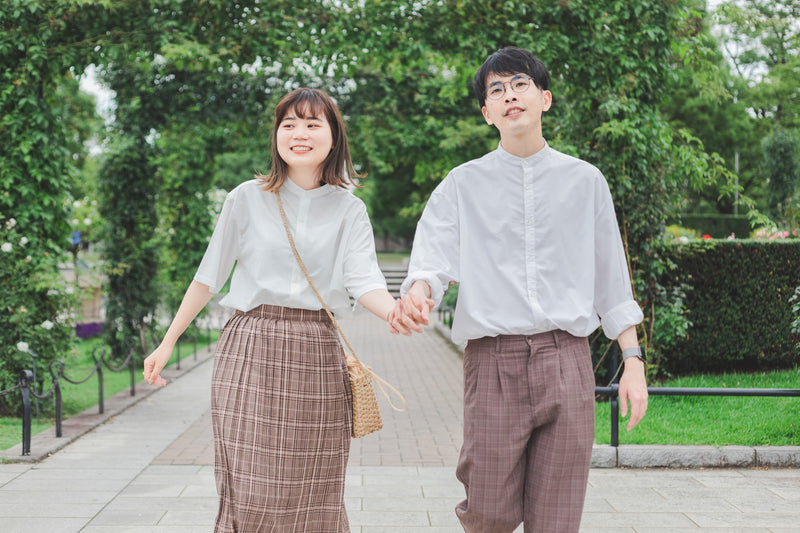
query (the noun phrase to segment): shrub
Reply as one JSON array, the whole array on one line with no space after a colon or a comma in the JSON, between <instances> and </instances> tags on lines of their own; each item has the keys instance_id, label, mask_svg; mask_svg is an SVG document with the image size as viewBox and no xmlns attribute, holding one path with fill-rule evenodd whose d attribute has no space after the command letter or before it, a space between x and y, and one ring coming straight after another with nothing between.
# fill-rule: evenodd
<instances>
[{"instance_id":1,"label":"shrub","mask_svg":"<svg viewBox=\"0 0 800 533\"><path fill-rule=\"evenodd\" d=\"M26 237L27 231L13 218L5 218L0 214L0 285L3 289L0 293L0 384L0 391L16 385L20 370L31 369L35 361L26 350L31 349L39 355L36 361L40 387L48 374L47 368L50 362L68 352L75 338L68 323L71 317L62 310L70 308L71 299L64 280L58 274L54 249L40 244L40 240ZM20 398L17 393L0 397L0 415L15 415L20 407Z\"/></svg>"},{"instance_id":2,"label":"shrub","mask_svg":"<svg viewBox=\"0 0 800 533\"><path fill-rule=\"evenodd\" d=\"M740 238L747 238L751 232L751 226L749 218L744 215L708 214L685 214L681 216L681 224L683 227L690 228L701 234L707 234L714 238L726 238L732 234Z\"/></svg>"},{"instance_id":3,"label":"shrub","mask_svg":"<svg viewBox=\"0 0 800 533\"><path fill-rule=\"evenodd\" d=\"M790 300L800 277L800 241L790 239L770 241L742 240L713 240L669 247L665 253L677 265L661 282L666 286L677 286L684 282L694 289L686 292L685 303L691 325L686 332L664 355L663 366L673 373L704 371L717 372L722 371L791 368L800 362L795 346L800 339L791 329L793 318Z\"/></svg>"}]
</instances>

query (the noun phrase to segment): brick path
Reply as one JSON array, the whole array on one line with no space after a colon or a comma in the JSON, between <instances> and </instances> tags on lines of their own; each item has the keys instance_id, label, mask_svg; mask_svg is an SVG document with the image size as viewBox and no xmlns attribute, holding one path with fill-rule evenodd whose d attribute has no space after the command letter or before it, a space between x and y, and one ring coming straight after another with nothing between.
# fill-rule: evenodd
<instances>
[{"instance_id":1,"label":"brick path","mask_svg":"<svg viewBox=\"0 0 800 533\"><path fill-rule=\"evenodd\" d=\"M352 316L342 320L340 324L357 355L403 394L408 404L406 412L395 412L379 392L379 400L385 426L381 431L363 438L352 440L349 466L455 466L462 440L462 369L459 354L432 327L424 334L411 337L389 335L382 320L359 308ZM158 464L213 465L213 449L210 412L207 412L152 463ZM401 403L392 395L395 405Z\"/></svg>"}]
</instances>

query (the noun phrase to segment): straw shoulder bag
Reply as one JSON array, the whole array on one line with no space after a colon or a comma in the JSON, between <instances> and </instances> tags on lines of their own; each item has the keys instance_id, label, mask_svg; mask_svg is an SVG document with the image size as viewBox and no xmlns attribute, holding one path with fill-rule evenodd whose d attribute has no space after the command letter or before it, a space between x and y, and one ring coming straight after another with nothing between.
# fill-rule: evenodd
<instances>
[{"instance_id":1,"label":"straw shoulder bag","mask_svg":"<svg viewBox=\"0 0 800 533\"><path fill-rule=\"evenodd\" d=\"M352 347L340 328L338 323L314 285L295 246L280 197L280 193L275 191L284 227L292 249L295 256L312 289L330 318L348 349L351 355L346 356L352 399L352 424L351 433L352 437L359 438L379 430L383 427L383 423L378 405L373 383L377 385L390 404L392 408L398 411L405 411L407 406L406 400L394 387L372 372L371 368L363 364L356 355ZM384 388L384 385L390 389L399 397L403 404L403 408L396 407Z\"/></svg>"}]
</instances>

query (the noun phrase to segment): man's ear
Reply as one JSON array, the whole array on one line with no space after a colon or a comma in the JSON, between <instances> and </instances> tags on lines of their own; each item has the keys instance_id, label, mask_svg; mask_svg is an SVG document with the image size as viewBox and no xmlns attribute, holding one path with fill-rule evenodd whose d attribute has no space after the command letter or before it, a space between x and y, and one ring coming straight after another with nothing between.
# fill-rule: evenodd
<instances>
[{"instance_id":1,"label":"man's ear","mask_svg":"<svg viewBox=\"0 0 800 533\"><path fill-rule=\"evenodd\" d=\"M542 111L545 112L549 110L551 106L552 102L552 94L549 90L545 90L544 92L543 90L543 104Z\"/></svg>"},{"instance_id":2,"label":"man's ear","mask_svg":"<svg viewBox=\"0 0 800 533\"><path fill-rule=\"evenodd\" d=\"M485 120L487 124L492 125L493 125L493 123L488 114L486 106L482 106L481 111Z\"/></svg>"}]
</instances>

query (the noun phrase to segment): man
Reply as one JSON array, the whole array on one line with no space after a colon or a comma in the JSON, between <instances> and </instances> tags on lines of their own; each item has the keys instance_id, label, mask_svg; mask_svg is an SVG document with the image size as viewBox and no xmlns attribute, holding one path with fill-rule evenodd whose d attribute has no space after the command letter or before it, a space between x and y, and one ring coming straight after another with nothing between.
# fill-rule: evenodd
<instances>
[{"instance_id":1,"label":"man","mask_svg":"<svg viewBox=\"0 0 800 533\"><path fill-rule=\"evenodd\" d=\"M466 498L455 510L467 533L510 533L523 521L526 533L578 532L585 497L594 433L594 380L587 336L599 326L610 339L617 339L623 351L624 365L619 391L623 417L630 407L629 431L644 417L648 402L643 360L634 328L644 317L632 294L625 255L608 186L600 171L591 164L555 151L544 141L541 115L551 107L550 78L545 66L528 51L510 47L493 53L478 70L473 84L485 121L499 130L501 143L495 151L453 169L432 194L417 226L408 275L401 288L403 315L398 326L427 323L429 312L452 280L461 283L451 336L456 343L467 342L464 357L464 441L456 473L466 490Z\"/></svg>"}]
</instances>

